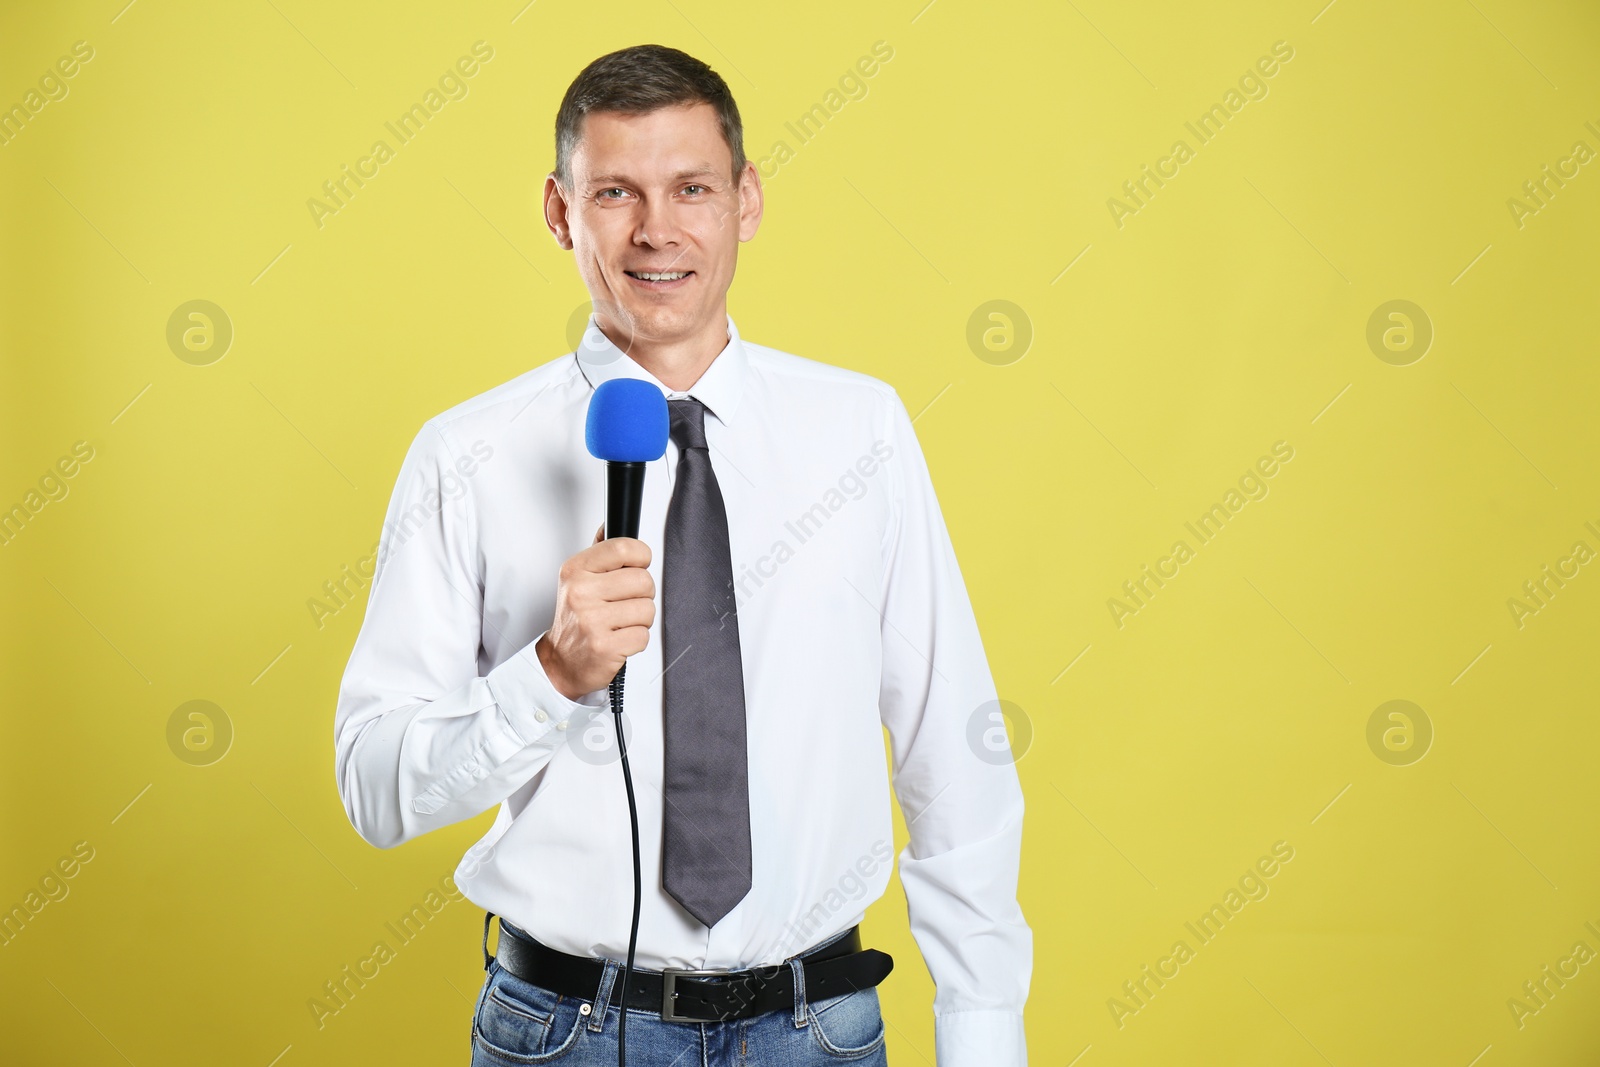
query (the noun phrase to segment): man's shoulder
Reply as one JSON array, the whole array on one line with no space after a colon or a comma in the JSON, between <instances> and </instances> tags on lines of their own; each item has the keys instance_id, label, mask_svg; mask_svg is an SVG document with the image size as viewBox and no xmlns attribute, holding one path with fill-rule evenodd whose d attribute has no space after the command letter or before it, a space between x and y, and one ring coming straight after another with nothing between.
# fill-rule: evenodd
<instances>
[{"instance_id":1,"label":"man's shoulder","mask_svg":"<svg viewBox=\"0 0 1600 1067\"><path fill-rule=\"evenodd\" d=\"M788 385L807 386L819 390L858 395L881 401L898 401L898 395L894 387L882 380L865 373L745 340L744 344L751 368L761 374L783 382Z\"/></svg>"},{"instance_id":2,"label":"man's shoulder","mask_svg":"<svg viewBox=\"0 0 1600 1067\"><path fill-rule=\"evenodd\" d=\"M582 374L571 352L538 365L508 380L453 405L428 419L426 424L454 436L467 432L502 426L521 414L539 398L556 399Z\"/></svg>"}]
</instances>

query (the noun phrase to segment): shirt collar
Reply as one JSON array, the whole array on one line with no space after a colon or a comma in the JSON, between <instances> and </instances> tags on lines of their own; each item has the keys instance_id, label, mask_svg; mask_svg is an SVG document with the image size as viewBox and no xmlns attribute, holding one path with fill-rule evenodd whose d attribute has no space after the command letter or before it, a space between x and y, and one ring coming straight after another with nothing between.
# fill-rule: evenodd
<instances>
[{"instance_id":1,"label":"shirt collar","mask_svg":"<svg viewBox=\"0 0 1600 1067\"><path fill-rule=\"evenodd\" d=\"M748 357L731 314L727 319L728 343L686 393L703 403L724 425L730 425L741 400ZM599 329L591 311L576 357L583 373L592 388L612 378L627 377L653 382L669 397L673 392L628 354L622 351Z\"/></svg>"}]
</instances>

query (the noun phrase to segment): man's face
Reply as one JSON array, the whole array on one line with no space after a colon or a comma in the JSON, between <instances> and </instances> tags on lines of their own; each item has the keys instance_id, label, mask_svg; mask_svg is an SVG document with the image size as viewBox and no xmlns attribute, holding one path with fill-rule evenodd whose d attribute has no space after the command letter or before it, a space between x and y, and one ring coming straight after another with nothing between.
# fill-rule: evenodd
<instances>
[{"instance_id":1,"label":"man's face","mask_svg":"<svg viewBox=\"0 0 1600 1067\"><path fill-rule=\"evenodd\" d=\"M598 111L585 117L581 139L570 161L573 188L564 191L551 176L545 187L546 222L562 247L571 249L601 325L631 342L636 338L665 343L698 337L726 316L725 296L734 276L739 242L753 238L761 219L762 199L756 167L748 162L737 184L733 179L731 154L712 106L699 103L638 114Z\"/></svg>"}]
</instances>

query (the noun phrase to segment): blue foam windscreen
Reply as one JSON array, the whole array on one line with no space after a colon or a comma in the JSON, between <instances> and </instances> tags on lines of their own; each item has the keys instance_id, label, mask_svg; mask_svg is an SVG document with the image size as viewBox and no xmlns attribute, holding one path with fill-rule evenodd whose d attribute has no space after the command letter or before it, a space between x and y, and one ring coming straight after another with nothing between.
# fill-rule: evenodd
<instances>
[{"instance_id":1,"label":"blue foam windscreen","mask_svg":"<svg viewBox=\"0 0 1600 1067\"><path fill-rule=\"evenodd\" d=\"M670 432L670 420L666 399L658 386L646 380L622 377L602 382L595 390L588 408L586 422L586 444L592 456L610 462L644 462L659 459L664 455Z\"/></svg>"}]
</instances>

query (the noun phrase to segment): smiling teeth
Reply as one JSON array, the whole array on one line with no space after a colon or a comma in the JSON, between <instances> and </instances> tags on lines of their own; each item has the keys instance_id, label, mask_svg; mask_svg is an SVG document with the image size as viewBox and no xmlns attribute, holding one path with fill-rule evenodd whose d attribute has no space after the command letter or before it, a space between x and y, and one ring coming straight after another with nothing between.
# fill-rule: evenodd
<instances>
[{"instance_id":1,"label":"smiling teeth","mask_svg":"<svg viewBox=\"0 0 1600 1067\"><path fill-rule=\"evenodd\" d=\"M658 281L671 281L687 276L689 272L631 272L634 276L643 280Z\"/></svg>"}]
</instances>

